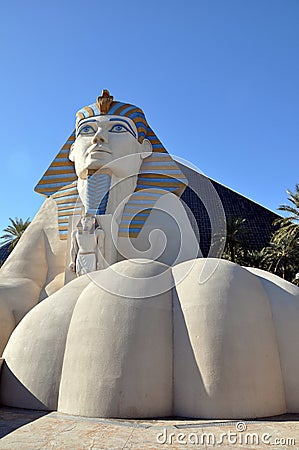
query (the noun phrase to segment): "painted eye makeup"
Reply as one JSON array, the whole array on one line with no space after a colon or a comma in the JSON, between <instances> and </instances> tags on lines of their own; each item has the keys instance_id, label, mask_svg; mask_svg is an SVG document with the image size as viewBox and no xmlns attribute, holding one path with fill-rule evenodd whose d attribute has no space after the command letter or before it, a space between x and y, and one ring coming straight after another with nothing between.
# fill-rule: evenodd
<instances>
[{"instance_id":1,"label":"painted eye makeup","mask_svg":"<svg viewBox=\"0 0 299 450\"><path fill-rule=\"evenodd\" d=\"M124 125L116 124L114 125L113 125L109 131L109 132L118 133L128 132L129 131Z\"/></svg>"},{"instance_id":2,"label":"painted eye makeup","mask_svg":"<svg viewBox=\"0 0 299 450\"><path fill-rule=\"evenodd\" d=\"M121 121L125 123L126 124L120 123L116 123L113 125L111 127L108 131L112 133L118 134L125 133L130 133L136 140L136 134L133 130L131 126L125 120L119 119L118 122ZM90 125L90 121L88 124L81 124L78 129L77 134L77 136L81 135L82 136L92 136L97 132L97 128L98 124L94 126ZM117 119L110 119L110 121L114 121ZM92 121L96 123L96 120Z\"/></svg>"},{"instance_id":3,"label":"painted eye makeup","mask_svg":"<svg viewBox=\"0 0 299 450\"><path fill-rule=\"evenodd\" d=\"M91 135L95 133L96 132L92 126L88 125L84 125L80 128L79 129L77 135Z\"/></svg>"},{"instance_id":4,"label":"painted eye makeup","mask_svg":"<svg viewBox=\"0 0 299 450\"><path fill-rule=\"evenodd\" d=\"M117 124L113 125L109 131L109 132L114 133L122 133L129 132L132 136L136 137L135 136L129 128L127 128L127 126L120 124Z\"/></svg>"},{"instance_id":5,"label":"painted eye makeup","mask_svg":"<svg viewBox=\"0 0 299 450\"><path fill-rule=\"evenodd\" d=\"M109 131L109 132L120 133L125 132L125 131L130 133L134 138L136 138L136 134L131 125L125 120L121 118L110 118L109 121L112 122L117 122ZM125 128L123 129L125 130L121 131L121 128L115 129L114 128L116 126Z\"/></svg>"}]
</instances>

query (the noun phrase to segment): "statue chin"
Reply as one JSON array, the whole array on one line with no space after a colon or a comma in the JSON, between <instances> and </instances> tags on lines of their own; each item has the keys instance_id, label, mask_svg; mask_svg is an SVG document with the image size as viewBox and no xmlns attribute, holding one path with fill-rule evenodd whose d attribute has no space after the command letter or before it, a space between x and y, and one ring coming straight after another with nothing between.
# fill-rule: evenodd
<instances>
[{"instance_id":1,"label":"statue chin","mask_svg":"<svg viewBox=\"0 0 299 450\"><path fill-rule=\"evenodd\" d=\"M111 155L110 155L106 153L101 153L100 155L94 154L89 155L85 162L84 169L80 174L81 179L82 177L87 178L87 174L88 170L98 170L109 163L111 159Z\"/></svg>"}]
</instances>

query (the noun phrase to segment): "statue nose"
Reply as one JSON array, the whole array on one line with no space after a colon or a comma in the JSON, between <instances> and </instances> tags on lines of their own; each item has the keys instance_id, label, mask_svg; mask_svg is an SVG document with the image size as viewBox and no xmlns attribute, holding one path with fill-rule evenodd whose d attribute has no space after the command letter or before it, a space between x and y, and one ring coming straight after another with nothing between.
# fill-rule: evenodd
<instances>
[{"instance_id":1,"label":"statue nose","mask_svg":"<svg viewBox=\"0 0 299 450\"><path fill-rule=\"evenodd\" d=\"M93 137L92 142L95 143L108 143L108 140L105 132L102 128L98 128L97 132L96 133Z\"/></svg>"}]
</instances>

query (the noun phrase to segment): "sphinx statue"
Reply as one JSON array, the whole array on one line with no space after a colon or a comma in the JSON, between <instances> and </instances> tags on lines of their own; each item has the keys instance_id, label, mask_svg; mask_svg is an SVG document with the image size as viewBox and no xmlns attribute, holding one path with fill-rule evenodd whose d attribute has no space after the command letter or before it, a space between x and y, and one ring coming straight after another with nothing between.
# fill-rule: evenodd
<instances>
[{"instance_id":1,"label":"sphinx statue","mask_svg":"<svg viewBox=\"0 0 299 450\"><path fill-rule=\"evenodd\" d=\"M180 196L188 182L181 168L166 150L149 125L142 110L134 105L115 101L106 89L94 103L79 110L76 116L76 128L36 186L36 191L48 197L14 252L0 271L0 311L3 363L0 381L0 401L7 406L46 410L93 417L136 418L174 416L201 418L249 418L299 412L299 350L298 346L299 288L267 272L238 265L215 257L202 258L198 238Z\"/></svg>"},{"instance_id":2,"label":"sphinx statue","mask_svg":"<svg viewBox=\"0 0 299 450\"><path fill-rule=\"evenodd\" d=\"M76 277L71 260L70 249L75 242L72 235L82 215L94 216L105 235L104 258L100 265L104 268L118 261L134 258L150 258L170 265L201 256L200 248L184 207L178 199L187 184L186 178L150 127L142 110L134 105L115 101L105 89L94 103L79 110L76 115L76 127L56 156L35 188L36 192L47 197L42 207L24 234L16 249L7 260L0 272L0 351L1 353L13 329L31 308L61 288Z\"/></svg>"}]
</instances>

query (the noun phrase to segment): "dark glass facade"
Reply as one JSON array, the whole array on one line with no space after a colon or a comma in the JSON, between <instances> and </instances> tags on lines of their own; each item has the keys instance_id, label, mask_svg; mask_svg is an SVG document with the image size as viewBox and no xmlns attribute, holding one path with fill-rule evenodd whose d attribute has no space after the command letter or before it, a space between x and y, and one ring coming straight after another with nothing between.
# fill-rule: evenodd
<instances>
[{"instance_id":1,"label":"dark glass facade","mask_svg":"<svg viewBox=\"0 0 299 450\"><path fill-rule=\"evenodd\" d=\"M6 243L8 244L1 245L0 248L0 262L2 262L2 263L6 260L9 255L9 251L10 243Z\"/></svg>"},{"instance_id":2,"label":"dark glass facade","mask_svg":"<svg viewBox=\"0 0 299 450\"><path fill-rule=\"evenodd\" d=\"M248 247L253 250L259 250L268 245L272 234L274 230L273 221L280 216L253 201L209 178L181 164L179 165L189 180L189 185L184 192L181 198L188 206L191 210L193 214L197 224L200 237L200 244L203 255L207 256L210 247L211 239L211 225L209 215L204 204L205 202L212 214L217 215L217 204L216 192L222 204L224 211L227 220L238 217L246 219L245 225L246 229L246 239L248 243ZM222 214L219 210L219 218Z\"/></svg>"}]
</instances>

